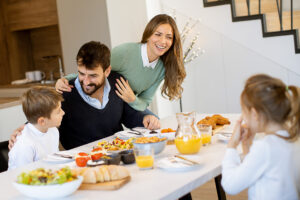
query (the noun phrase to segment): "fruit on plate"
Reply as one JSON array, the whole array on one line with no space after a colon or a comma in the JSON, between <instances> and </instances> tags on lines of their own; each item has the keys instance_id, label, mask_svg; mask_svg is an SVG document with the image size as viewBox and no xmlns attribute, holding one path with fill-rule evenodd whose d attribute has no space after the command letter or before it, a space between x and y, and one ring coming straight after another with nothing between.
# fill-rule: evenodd
<instances>
[{"instance_id":1,"label":"fruit on plate","mask_svg":"<svg viewBox=\"0 0 300 200\"><path fill-rule=\"evenodd\" d=\"M77 154L76 153L75 159L76 165L79 167L85 167L88 161L89 160L91 159L89 155L87 153L81 152Z\"/></svg>"},{"instance_id":2,"label":"fruit on plate","mask_svg":"<svg viewBox=\"0 0 300 200\"><path fill-rule=\"evenodd\" d=\"M76 175L71 173L71 171L69 167L65 167L53 172L50 168L47 170L43 168L39 168L35 170L33 170L27 173L25 172L21 173L17 178L17 182L22 184L31 185L44 185L61 184L75 180L77 177Z\"/></svg>"},{"instance_id":3,"label":"fruit on plate","mask_svg":"<svg viewBox=\"0 0 300 200\"><path fill-rule=\"evenodd\" d=\"M95 183L111 181L122 179L127 177L130 175L128 171L125 167L121 166L111 165L101 165L103 166L90 167L80 168L76 168L72 169L72 173L76 174L77 175L83 176L83 183Z\"/></svg>"},{"instance_id":4,"label":"fruit on plate","mask_svg":"<svg viewBox=\"0 0 300 200\"><path fill-rule=\"evenodd\" d=\"M176 132L176 130L174 130L171 128L165 128L167 129L163 129L162 128L161 133L165 133Z\"/></svg>"}]
</instances>

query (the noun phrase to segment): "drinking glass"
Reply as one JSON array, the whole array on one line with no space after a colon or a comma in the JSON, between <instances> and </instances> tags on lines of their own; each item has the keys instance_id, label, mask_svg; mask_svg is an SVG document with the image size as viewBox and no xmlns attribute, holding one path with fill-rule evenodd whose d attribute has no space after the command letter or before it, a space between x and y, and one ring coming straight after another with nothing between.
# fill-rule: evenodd
<instances>
[{"instance_id":1,"label":"drinking glass","mask_svg":"<svg viewBox=\"0 0 300 200\"><path fill-rule=\"evenodd\" d=\"M136 163L140 170L141 169L153 169L154 163L154 149L150 147L148 148L134 148L134 152Z\"/></svg>"},{"instance_id":2,"label":"drinking glass","mask_svg":"<svg viewBox=\"0 0 300 200\"><path fill-rule=\"evenodd\" d=\"M203 124L198 124L197 127L199 131L201 136L203 146L204 145L206 145L211 143L212 131L212 127L211 125Z\"/></svg>"}]
</instances>

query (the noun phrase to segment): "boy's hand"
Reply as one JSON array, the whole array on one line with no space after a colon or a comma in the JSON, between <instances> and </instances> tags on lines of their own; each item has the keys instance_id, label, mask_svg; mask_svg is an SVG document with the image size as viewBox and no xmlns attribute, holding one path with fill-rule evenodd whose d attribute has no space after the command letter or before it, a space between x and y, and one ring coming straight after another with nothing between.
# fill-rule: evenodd
<instances>
[{"instance_id":1,"label":"boy's hand","mask_svg":"<svg viewBox=\"0 0 300 200\"><path fill-rule=\"evenodd\" d=\"M10 138L8 147L9 149L10 151L11 149L14 145L16 141L17 136L21 135L21 132L24 128L25 124L21 126L14 131Z\"/></svg>"},{"instance_id":2,"label":"boy's hand","mask_svg":"<svg viewBox=\"0 0 300 200\"><path fill-rule=\"evenodd\" d=\"M143 120L144 127L151 130L159 129L160 127L160 123L158 119L159 118L154 117L156 116L150 115L146 115Z\"/></svg>"}]
</instances>

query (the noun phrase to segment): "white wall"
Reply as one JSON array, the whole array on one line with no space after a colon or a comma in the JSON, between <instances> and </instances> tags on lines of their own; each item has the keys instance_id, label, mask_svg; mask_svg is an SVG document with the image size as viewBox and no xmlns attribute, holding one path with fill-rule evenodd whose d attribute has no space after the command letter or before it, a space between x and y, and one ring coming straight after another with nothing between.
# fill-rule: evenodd
<instances>
[{"instance_id":1,"label":"white wall","mask_svg":"<svg viewBox=\"0 0 300 200\"><path fill-rule=\"evenodd\" d=\"M196 0L161 0L163 9L168 14L172 14L174 8L176 11L177 23L181 31L190 16L196 19L201 19L201 23L199 23L192 34L199 32L200 36L198 40L199 45L205 50L205 53L192 62L186 65L187 75L183 85L184 89L182 100L183 104L183 111L190 111L194 110L201 113L223 113L240 112L239 97L246 79L250 76L257 73L265 73L280 78L288 84L294 84L300 86L300 55L294 53L294 42L292 36L287 36L268 38L262 38L261 22L258 20L233 23L231 20L231 14L230 7L227 5L208 8L203 8L202 1ZM179 102L169 102L163 99L157 94L156 100L159 115L161 118L178 112Z\"/></svg>"},{"instance_id":2,"label":"white wall","mask_svg":"<svg viewBox=\"0 0 300 200\"><path fill-rule=\"evenodd\" d=\"M16 106L0 109L0 141L5 141L9 140L10 136L16 128L17 128L23 124L27 121L25 115L23 114L22 107L23 106L19 105L17 106Z\"/></svg>"},{"instance_id":3,"label":"white wall","mask_svg":"<svg viewBox=\"0 0 300 200\"><path fill-rule=\"evenodd\" d=\"M147 23L147 15L146 4L145 0L125 0L127 1L119 0L107 0L106 2L107 6L109 26L110 31L111 45L113 47L126 42L138 42L141 40L144 28Z\"/></svg>"},{"instance_id":4,"label":"white wall","mask_svg":"<svg viewBox=\"0 0 300 200\"><path fill-rule=\"evenodd\" d=\"M60 36L62 47L63 59L65 71L66 74L77 72L76 57L77 53L79 49L83 44L92 40L99 41L105 44L109 47L111 47L110 33L109 30L107 13L106 0L90 0L86 1L78 0L57 0L57 5L59 24Z\"/></svg>"}]
</instances>

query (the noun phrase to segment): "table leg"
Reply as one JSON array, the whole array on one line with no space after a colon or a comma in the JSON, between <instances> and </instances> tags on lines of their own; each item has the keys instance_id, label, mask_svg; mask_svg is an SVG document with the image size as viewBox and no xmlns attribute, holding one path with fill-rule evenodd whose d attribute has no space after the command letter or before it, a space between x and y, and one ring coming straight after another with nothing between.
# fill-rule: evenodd
<instances>
[{"instance_id":1,"label":"table leg","mask_svg":"<svg viewBox=\"0 0 300 200\"><path fill-rule=\"evenodd\" d=\"M192 196L191 193L189 193L179 198L178 200L192 200Z\"/></svg>"},{"instance_id":2,"label":"table leg","mask_svg":"<svg viewBox=\"0 0 300 200\"><path fill-rule=\"evenodd\" d=\"M226 200L226 195L221 185L221 181L222 175L217 175L219 176L215 177L215 182L218 198L218 200Z\"/></svg>"}]
</instances>

